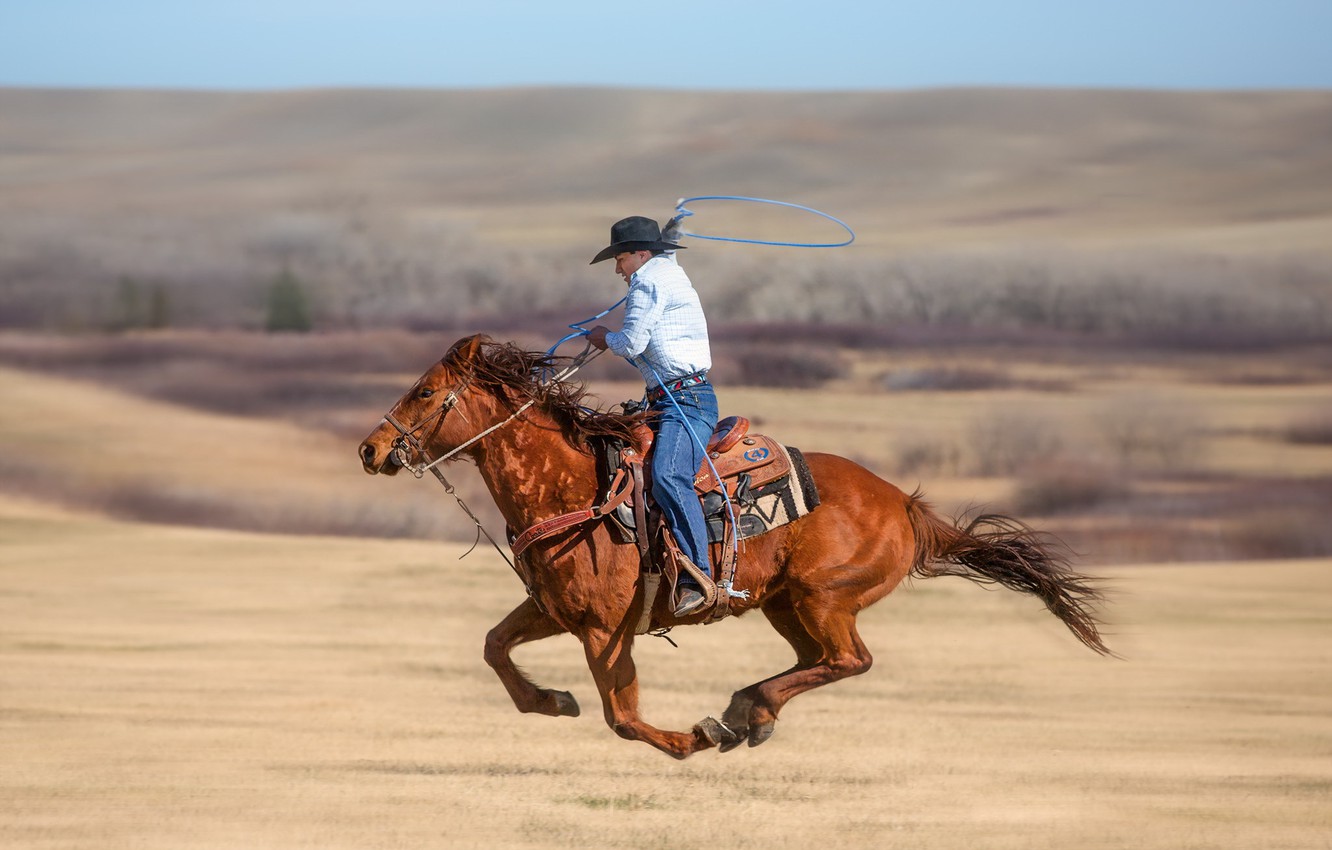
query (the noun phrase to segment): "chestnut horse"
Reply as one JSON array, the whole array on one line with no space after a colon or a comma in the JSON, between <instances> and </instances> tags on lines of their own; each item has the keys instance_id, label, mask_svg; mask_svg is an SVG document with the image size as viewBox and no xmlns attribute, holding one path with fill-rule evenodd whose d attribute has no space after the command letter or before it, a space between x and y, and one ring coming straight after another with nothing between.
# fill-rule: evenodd
<instances>
[{"instance_id":1,"label":"chestnut horse","mask_svg":"<svg viewBox=\"0 0 1332 850\"><path fill-rule=\"evenodd\" d=\"M1089 648L1107 655L1091 609L1102 599L1093 580L1071 570L1044 537L1009 517L986 514L962 528L939 517L917 494L910 495L839 455L805 453L822 501L808 516L744 542L734 584L749 596L730 600L737 615L757 607L795 651L796 663L789 669L735 692L720 722L709 717L689 731L661 731L640 718L636 672L631 650L643 603L638 548L614 538L604 521L590 522L531 545L520 563L530 595L487 634L484 655L521 712L576 717L580 710L571 693L538 687L510 659L517 645L569 632L582 643L610 727L622 737L645 742L679 759L717 745L724 752L746 741L752 747L768 740L783 705L800 693L868 670L873 659L855 629L858 612L890 593L906 576L954 575L1035 595ZM513 534L551 517L594 506L600 491L589 438L607 433L630 437L639 417L588 411L581 384L539 379L553 367L553 358L476 335L459 341L416 382L358 448L366 472L395 474L404 462L417 466L456 450L473 460ZM656 628L697 623L702 615L675 620L668 593L659 594L651 618Z\"/></svg>"}]
</instances>

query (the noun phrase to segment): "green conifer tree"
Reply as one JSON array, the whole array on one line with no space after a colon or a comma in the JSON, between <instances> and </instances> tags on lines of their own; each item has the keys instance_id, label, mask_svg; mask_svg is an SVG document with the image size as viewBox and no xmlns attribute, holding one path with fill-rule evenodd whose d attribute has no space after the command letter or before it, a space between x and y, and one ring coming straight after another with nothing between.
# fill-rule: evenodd
<instances>
[{"instance_id":1,"label":"green conifer tree","mask_svg":"<svg viewBox=\"0 0 1332 850\"><path fill-rule=\"evenodd\" d=\"M266 329L271 332L309 332L312 327L307 301L298 278L288 270L284 270L271 284L268 295Z\"/></svg>"},{"instance_id":2,"label":"green conifer tree","mask_svg":"<svg viewBox=\"0 0 1332 850\"><path fill-rule=\"evenodd\" d=\"M144 310L142 294L137 280L129 276L123 276L119 279L115 304L109 324L109 329L118 333L142 327Z\"/></svg>"},{"instance_id":3,"label":"green conifer tree","mask_svg":"<svg viewBox=\"0 0 1332 850\"><path fill-rule=\"evenodd\" d=\"M168 294L162 284L156 284L151 291L147 308L146 323L147 328L159 330L167 328L170 323L170 303Z\"/></svg>"}]
</instances>

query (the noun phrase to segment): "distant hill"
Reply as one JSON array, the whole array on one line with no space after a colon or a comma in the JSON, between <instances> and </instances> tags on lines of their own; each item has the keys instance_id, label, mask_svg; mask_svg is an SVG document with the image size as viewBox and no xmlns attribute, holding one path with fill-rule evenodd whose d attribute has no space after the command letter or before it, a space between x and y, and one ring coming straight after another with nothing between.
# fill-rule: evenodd
<instances>
[{"instance_id":1,"label":"distant hill","mask_svg":"<svg viewBox=\"0 0 1332 850\"><path fill-rule=\"evenodd\" d=\"M585 89L446 91L328 90L258 93L0 89L0 282L14 297L0 326L50 321L51 299L98 284L97 299L123 274L197 292L192 315L238 306L213 291L244 279L251 288L282 264L321 278L340 270L339 304L386 278L399 290L443 286L430 270L467 265L470 274L448 278L451 287L493 290L492 276L533 275L547 262L572 270L601 246L610 221L629 212L666 216L681 195L741 194L812 204L852 223L859 236L852 257L891 257L1034 244L1081 248L1165 247L1264 255L1329 254L1332 213L1332 91L1229 93L983 89L823 93L714 93ZM792 220L751 208L709 207L690 223L700 232L818 239L829 235L816 220ZM354 308L374 315L372 293Z\"/></svg>"}]
</instances>

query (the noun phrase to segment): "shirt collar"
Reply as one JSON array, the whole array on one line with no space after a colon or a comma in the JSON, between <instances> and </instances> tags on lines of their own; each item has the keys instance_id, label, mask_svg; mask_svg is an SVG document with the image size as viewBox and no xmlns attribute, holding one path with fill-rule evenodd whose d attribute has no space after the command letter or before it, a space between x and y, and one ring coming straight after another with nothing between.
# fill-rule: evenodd
<instances>
[{"instance_id":1,"label":"shirt collar","mask_svg":"<svg viewBox=\"0 0 1332 850\"><path fill-rule=\"evenodd\" d=\"M674 258L674 251L669 251L659 255L653 256L631 275L630 283L631 285L638 280L640 275L664 264L673 264L676 262Z\"/></svg>"}]
</instances>

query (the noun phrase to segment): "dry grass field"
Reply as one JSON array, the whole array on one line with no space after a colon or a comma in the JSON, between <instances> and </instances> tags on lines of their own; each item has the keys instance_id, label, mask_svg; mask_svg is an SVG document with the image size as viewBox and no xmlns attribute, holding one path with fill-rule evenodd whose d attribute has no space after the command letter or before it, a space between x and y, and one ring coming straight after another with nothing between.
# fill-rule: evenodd
<instances>
[{"instance_id":1,"label":"dry grass field","mask_svg":"<svg viewBox=\"0 0 1332 850\"><path fill-rule=\"evenodd\" d=\"M852 361L844 377L815 392L722 386L723 407L753 415L767 431L803 448L850 451L909 488L919 479L942 506L1010 500L1021 476L940 469L905 477L894 469L902 444L924 435L958 442L1014 404L1025 413L1015 433L1054 422L1062 439L1092 450L1108 405L1187 410L1187 428L1162 427L1203 447L1182 473L1143 458L1145 499L1029 519L1094 547L1082 562L1114 585L1106 636L1122 660L1094 657L1030 599L945 578L906 586L862 616L862 632L877 661L868 675L795 699L764 747L679 762L617 738L602 723L580 648L566 637L520 649L516 657L544 684L576 693L585 712L575 720L520 716L480 658L483 634L522 598L517 579L483 546L459 562L468 524L432 482L373 479L359 472L353 446L416 372L352 374L365 396L322 385L323 405L290 393L275 403L265 388L293 386L281 367L306 363L301 348L358 350L349 340L171 336L177 352L219 345L273 365L268 373L216 354L209 384L223 395L248 382L256 401L244 415L217 411L161 376L199 363L187 355L134 366L132 341L7 337L7 358L46 365L0 370L0 751L0 845L17 848L658 847L953 847L1325 848L1332 757L1332 559L1236 560L1257 527L1325 553L1325 495L1301 505L1282 495L1305 480L1317 489L1332 470L1332 445L1284 438L1290 425L1332 406L1332 385L1310 355L1241 358L996 358L1019 385L954 392L874 389L885 363ZM680 729L724 708L731 691L787 666L789 650L761 619L748 618L637 645L648 719ZM1193 563L1137 563L1133 551L1181 554L1140 531L1149 522L1192 541ZM1274 487L1233 507L1194 501L1219 487ZM937 352L896 353L891 368L926 370L948 364ZM606 400L632 395L632 385L597 379ZM302 536L204 529L198 525L300 532ZM1198 562L1199 550L1230 559Z\"/></svg>"},{"instance_id":2,"label":"dry grass field","mask_svg":"<svg viewBox=\"0 0 1332 850\"><path fill-rule=\"evenodd\" d=\"M493 848L1332 848L1332 278L1331 92L1165 92L970 90L780 94L551 90L220 93L0 90L0 847L23 850ZM1015 514L1069 542L1080 567L1111 582L1105 638L1121 659L1095 657L1032 599L943 578L903 587L860 619L875 665L868 674L795 699L764 746L676 762L605 728L580 648L566 636L515 653L540 682L580 698L579 719L519 716L481 657L484 633L523 597L519 582L484 544L461 560L475 529L434 482L364 476L354 448L400 394L461 335L482 330L540 351L622 292L607 268L585 266L612 219L635 212L664 216L679 195L733 193L811 203L855 224L857 244L836 253L689 244L688 266L708 306L720 407L794 447L843 454L953 514L978 506ZM751 617L637 643L647 719L678 729L724 709L732 691L788 666L790 651L762 619ZM808 221L720 206L690 222L701 232L816 239ZM642 393L631 367L604 357L582 373L606 407ZM271 333L279 280L298 292L311 333ZM503 527L471 469L449 473L494 534Z\"/></svg>"},{"instance_id":3,"label":"dry grass field","mask_svg":"<svg viewBox=\"0 0 1332 850\"><path fill-rule=\"evenodd\" d=\"M621 741L603 725L578 645L560 637L519 651L518 658L541 681L579 696L584 714L573 720L518 715L480 657L483 633L523 596L520 586L494 554L435 543L273 536L118 523L8 499L0 505L0 843L9 848L225 848L567 847L1164 848L1321 848L1332 833L1332 680L1332 563L1326 560L1129 566L1103 569L1116 588L1108 635L1123 660L1094 657L1027 599L945 579L905 587L861 617L863 637L877 656L872 672L794 700L768 744L723 755L709 751L679 764L644 746ZM790 652L760 618L674 632L680 647L645 638L637 645L647 716L680 728L722 708L733 689L786 666Z\"/></svg>"}]
</instances>

